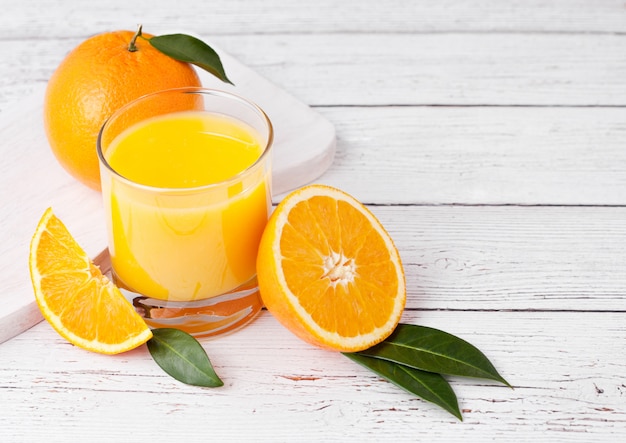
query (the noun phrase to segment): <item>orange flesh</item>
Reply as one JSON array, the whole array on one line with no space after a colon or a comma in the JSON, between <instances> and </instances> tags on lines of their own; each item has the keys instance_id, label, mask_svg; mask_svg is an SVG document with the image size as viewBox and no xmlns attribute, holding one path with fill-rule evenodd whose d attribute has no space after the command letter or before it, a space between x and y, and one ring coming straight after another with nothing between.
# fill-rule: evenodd
<instances>
[{"instance_id":1,"label":"orange flesh","mask_svg":"<svg viewBox=\"0 0 626 443\"><path fill-rule=\"evenodd\" d=\"M282 266L288 287L298 298L301 305L323 329L349 338L369 331L374 327L379 327L385 323L394 309L398 278L385 243L378 232L374 230L363 214L347 203L323 196L319 196L299 203L290 211L288 221L283 230L280 246L282 255ZM329 312L325 309L331 306L336 312Z\"/></svg>"}]
</instances>

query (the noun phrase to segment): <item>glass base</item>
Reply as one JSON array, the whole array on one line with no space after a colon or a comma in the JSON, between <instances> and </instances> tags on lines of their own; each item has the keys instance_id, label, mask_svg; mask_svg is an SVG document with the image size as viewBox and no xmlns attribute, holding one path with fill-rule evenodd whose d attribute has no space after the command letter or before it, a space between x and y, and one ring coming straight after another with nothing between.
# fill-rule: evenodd
<instances>
[{"instance_id":1,"label":"glass base","mask_svg":"<svg viewBox=\"0 0 626 443\"><path fill-rule=\"evenodd\" d=\"M262 309L262 304L255 278L253 280L230 292L222 295L202 300L185 302L168 301L140 296L127 290L123 291L133 296L132 302L136 310L144 319L148 325L154 328L177 328L197 337L214 336L235 330L249 323Z\"/></svg>"},{"instance_id":2,"label":"glass base","mask_svg":"<svg viewBox=\"0 0 626 443\"><path fill-rule=\"evenodd\" d=\"M251 322L261 310L263 305L258 289L256 276L248 282L228 293L218 296L202 300L186 302L168 301L146 297L131 291L122 286L120 290L124 295L134 306L136 310L151 328L164 328L168 327L180 329L196 337L204 337L218 335L233 331ZM111 267L108 249L104 249L93 261L107 277L116 280Z\"/></svg>"}]
</instances>

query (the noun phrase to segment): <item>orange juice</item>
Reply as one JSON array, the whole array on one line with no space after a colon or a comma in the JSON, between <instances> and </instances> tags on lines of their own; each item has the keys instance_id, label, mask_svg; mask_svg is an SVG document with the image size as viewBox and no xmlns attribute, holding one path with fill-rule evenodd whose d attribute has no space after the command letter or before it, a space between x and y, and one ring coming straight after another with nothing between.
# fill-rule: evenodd
<instances>
[{"instance_id":1,"label":"orange juice","mask_svg":"<svg viewBox=\"0 0 626 443\"><path fill-rule=\"evenodd\" d=\"M103 194L109 218L109 249L116 280L120 285L140 294L161 300L184 301L200 300L223 294L244 284L255 276L255 261L259 241L271 208L269 168L258 162L266 147L254 130L238 120L207 111L185 111L150 118L127 128L113 140L104 155L105 161L122 179L103 180Z\"/></svg>"}]
</instances>

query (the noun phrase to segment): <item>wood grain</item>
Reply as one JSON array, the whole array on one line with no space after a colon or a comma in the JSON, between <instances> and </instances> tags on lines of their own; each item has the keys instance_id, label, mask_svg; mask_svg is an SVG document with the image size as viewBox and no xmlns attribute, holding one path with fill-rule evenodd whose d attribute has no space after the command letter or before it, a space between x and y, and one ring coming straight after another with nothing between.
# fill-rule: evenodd
<instances>
[{"instance_id":1,"label":"wood grain","mask_svg":"<svg viewBox=\"0 0 626 443\"><path fill-rule=\"evenodd\" d=\"M371 208L388 230L398 246L406 272L409 308L440 310L479 310L612 311L626 314L624 299L626 283L624 264L624 245L626 241L626 208L566 207L437 206L379 207Z\"/></svg>"},{"instance_id":2,"label":"wood grain","mask_svg":"<svg viewBox=\"0 0 626 443\"><path fill-rule=\"evenodd\" d=\"M566 108L420 107L346 108L319 108L321 113L336 124L338 143L335 162L324 178L327 183L342 186L366 202L394 204L467 204L569 205L626 205L626 152L623 148L626 129L626 108Z\"/></svg>"},{"instance_id":3,"label":"wood grain","mask_svg":"<svg viewBox=\"0 0 626 443\"><path fill-rule=\"evenodd\" d=\"M143 428L148 420L152 437L163 442L176 436L195 439L204 434L218 440L292 441L314 441L321 435L330 440L379 439L392 422L394 441L409 441L424 432L425 422L433 432L428 441L473 441L504 438L527 442L539 433L547 440L560 440L564 434L569 441L605 441L624 425L626 410L624 406L626 362L616 363L613 354L624 351L620 340L626 333L622 314L554 313L409 312L404 320L448 330L480 347L515 388L511 389L489 382L457 378L450 379L465 417L462 424L444 412L392 386L338 354L313 348L295 338L265 312L249 327L223 338L202 342L225 386L216 390L183 386L162 372L143 348L115 357L89 354L64 342L43 323L0 347L3 401L0 433L14 441L37 440L45 435L49 417L67 417L56 425L57 433L45 437L50 442L93 437L95 442L122 436L119 430ZM21 349L26 345L33 350L25 357ZM31 418L26 422L19 419L27 412ZM28 403L20 403L27 393Z\"/></svg>"},{"instance_id":4,"label":"wood grain","mask_svg":"<svg viewBox=\"0 0 626 443\"><path fill-rule=\"evenodd\" d=\"M495 441L536 442L619 442L626 434L626 259L626 159L623 148L626 131L626 8L623 0L512 0L416 1L386 0L292 2L288 0L190 0L180 5L145 0L92 2L88 8L63 0L4 1L0 18L0 114L45 82L68 50L95 32L143 26L153 32L184 30L204 37L322 114L338 130L335 163L319 181L343 188L368 204L395 239L407 271L408 307L402 320L452 332L480 347L515 389L476 380L451 378L464 416L463 422L385 382L340 355L315 349L297 340L265 311L250 327L219 339L201 341L226 384L218 390L190 388L163 374L143 347L115 358L91 354L72 347L43 323L0 345L0 441L208 441L393 441L472 442ZM32 210L27 203L3 210L0 229L13 213L22 224L35 223L25 215ZM100 231L75 223L87 245Z\"/></svg>"},{"instance_id":5,"label":"wood grain","mask_svg":"<svg viewBox=\"0 0 626 443\"><path fill-rule=\"evenodd\" d=\"M98 29L120 23L133 27L142 22L147 30L154 26L163 27L183 25L190 30L229 35L237 34L306 33L322 34L335 32L378 33L464 32L469 33L500 32L618 33L626 31L626 13L621 0L553 0L549 2L538 0L469 0L459 1L397 0L361 0L356 7L352 2L325 0L306 3L287 0L272 0L270 7L265 0L213 0L209 7L202 2L185 2L186 8L175 12L165 3L148 0L135 0L131 9L124 0L109 0L105 3L92 3L88 11L70 10L59 7L59 0L25 0L3 4L3 15L0 19L0 38L45 38L49 36L86 36ZM30 29L38 30L37 34L30 33Z\"/></svg>"},{"instance_id":6,"label":"wood grain","mask_svg":"<svg viewBox=\"0 0 626 443\"><path fill-rule=\"evenodd\" d=\"M314 106L356 105L369 106L406 105L521 106L621 106L626 104L626 64L622 56L626 50L626 38L618 34L526 34L508 33L500 35L455 33L436 34L360 34L348 33L338 36L334 34L296 34L204 35L206 40L222 49L307 104ZM45 82L66 53L83 40L84 36L70 38L20 39L0 42L0 53L4 54L13 75L0 79L0 98L17 99L26 87L25 83Z\"/></svg>"}]
</instances>

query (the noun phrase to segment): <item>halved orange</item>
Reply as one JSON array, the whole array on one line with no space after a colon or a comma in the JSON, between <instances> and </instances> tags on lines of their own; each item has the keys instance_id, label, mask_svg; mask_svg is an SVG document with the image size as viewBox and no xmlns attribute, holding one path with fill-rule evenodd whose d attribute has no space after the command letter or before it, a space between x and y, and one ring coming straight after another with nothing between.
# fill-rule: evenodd
<instances>
[{"instance_id":1,"label":"halved orange","mask_svg":"<svg viewBox=\"0 0 626 443\"><path fill-rule=\"evenodd\" d=\"M91 260L71 235L65 226L53 213L50 207L44 213L37 227L30 246L29 267L36 300L44 317L59 334L75 345L90 351L107 354L115 354L132 349L144 343L152 337L152 332L130 303L124 297L119 290L100 270Z\"/></svg>"},{"instance_id":2,"label":"halved orange","mask_svg":"<svg viewBox=\"0 0 626 443\"><path fill-rule=\"evenodd\" d=\"M282 324L302 339L319 347L346 352L353 352L365 349L386 339L399 323L406 301L405 279L400 256L390 236L372 212L353 197L338 189L323 185L308 185L287 195L271 215L261 240L257 260L257 270L260 293L266 307Z\"/></svg>"}]
</instances>

